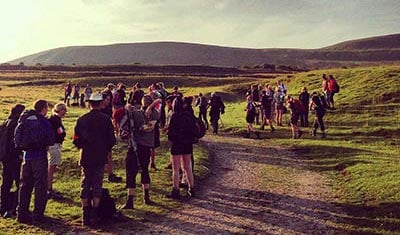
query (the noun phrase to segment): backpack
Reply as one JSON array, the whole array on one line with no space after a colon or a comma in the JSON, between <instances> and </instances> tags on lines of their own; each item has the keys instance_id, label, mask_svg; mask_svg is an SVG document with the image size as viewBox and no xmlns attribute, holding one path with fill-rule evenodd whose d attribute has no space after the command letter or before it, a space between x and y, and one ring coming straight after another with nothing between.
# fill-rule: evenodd
<instances>
[{"instance_id":1,"label":"backpack","mask_svg":"<svg viewBox=\"0 0 400 235\"><path fill-rule=\"evenodd\" d=\"M26 150L40 148L44 146L49 146L54 144L55 140L55 134L53 129L50 124L46 125L45 120L40 120L45 118L39 117L34 110L25 110L21 115L19 119L15 130L15 134L14 138L16 147Z\"/></svg>"},{"instance_id":2,"label":"backpack","mask_svg":"<svg viewBox=\"0 0 400 235\"><path fill-rule=\"evenodd\" d=\"M206 108L208 104L207 98L203 96L203 97L200 98L200 107L202 108Z\"/></svg>"},{"instance_id":3,"label":"backpack","mask_svg":"<svg viewBox=\"0 0 400 235\"><path fill-rule=\"evenodd\" d=\"M335 93L339 93L340 89L340 88L336 80L332 78L333 79L330 79L328 84L331 91Z\"/></svg>"},{"instance_id":4,"label":"backpack","mask_svg":"<svg viewBox=\"0 0 400 235\"><path fill-rule=\"evenodd\" d=\"M117 212L116 207L114 200L110 195L109 190L106 188L102 188L102 196L101 196L99 204L98 213L99 218L104 220L109 219Z\"/></svg>"},{"instance_id":5,"label":"backpack","mask_svg":"<svg viewBox=\"0 0 400 235\"><path fill-rule=\"evenodd\" d=\"M6 155L7 153L7 147L8 149L7 142L8 134L7 121L4 121L2 125L1 123L0 130L0 161L2 161Z\"/></svg>"},{"instance_id":6,"label":"backpack","mask_svg":"<svg viewBox=\"0 0 400 235\"><path fill-rule=\"evenodd\" d=\"M197 136L200 136L200 132L197 130L199 130L196 124L196 117L188 111L185 111L180 114L179 119L179 125L177 131L177 138L181 141L187 143L193 143L197 142Z\"/></svg>"},{"instance_id":7,"label":"backpack","mask_svg":"<svg viewBox=\"0 0 400 235\"><path fill-rule=\"evenodd\" d=\"M202 119L195 117L195 121L196 129L194 143L197 143L199 139L200 139L205 136L206 131L206 127L205 123Z\"/></svg>"},{"instance_id":8,"label":"backpack","mask_svg":"<svg viewBox=\"0 0 400 235\"><path fill-rule=\"evenodd\" d=\"M305 113L307 110L306 109L300 100L296 99L294 99L293 103L294 105L294 110L295 108L296 112L301 113Z\"/></svg>"}]
</instances>

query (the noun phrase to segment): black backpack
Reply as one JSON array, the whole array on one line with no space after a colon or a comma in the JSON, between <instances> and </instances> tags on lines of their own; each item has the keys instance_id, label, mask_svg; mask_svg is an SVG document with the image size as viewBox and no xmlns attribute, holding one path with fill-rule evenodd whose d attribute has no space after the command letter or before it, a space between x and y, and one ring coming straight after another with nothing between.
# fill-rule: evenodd
<instances>
[{"instance_id":1,"label":"black backpack","mask_svg":"<svg viewBox=\"0 0 400 235\"><path fill-rule=\"evenodd\" d=\"M206 125L204 121L202 119L195 117L196 132L195 135L194 143L197 143L199 139L201 139L206 133Z\"/></svg>"},{"instance_id":2,"label":"black backpack","mask_svg":"<svg viewBox=\"0 0 400 235\"><path fill-rule=\"evenodd\" d=\"M8 134L7 121L4 121L3 124L0 125L0 161L2 161L6 155L7 153L7 147L8 149L7 142Z\"/></svg>"},{"instance_id":3,"label":"black backpack","mask_svg":"<svg viewBox=\"0 0 400 235\"><path fill-rule=\"evenodd\" d=\"M116 214L117 211L116 208L114 199L110 196L109 190L106 188L102 188L102 195L100 199L98 211L98 215L100 219L105 220L112 218L112 216Z\"/></svg>"},{"instance_id":4,"label":"black backpack","mask_svg":"<svg viewBox=\"0 0 400 235\"><path fill-rule=\"evenodd\" d=\"M196 124L196 118L193 114L188 111L185 111L180 114L179 119L179 124L177 132L177 137L183 142L192 143L196 142L196 140L197 136L201 136L198 133L198 128Z\"/></svg>"}]
</instances>

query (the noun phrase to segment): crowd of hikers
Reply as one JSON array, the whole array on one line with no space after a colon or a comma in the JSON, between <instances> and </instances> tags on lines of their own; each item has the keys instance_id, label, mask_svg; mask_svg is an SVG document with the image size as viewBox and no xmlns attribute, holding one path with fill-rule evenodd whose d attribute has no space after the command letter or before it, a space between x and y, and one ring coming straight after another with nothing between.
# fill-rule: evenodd
<instances>
[{"instance_id":1,"label":"crowd of hikers","mask_svg":"<svg viewBox=\"0 0 400 235\"><path fill-rule=\"evenodd\" d=\"M254 126L254 124L260 125L260 129L264 130L265 126L269 125L271 133L275 131L274 122L278 126L284 126L283 120L284 114L290 111L290 116L287 123L291 126L292 138L297 139L303 135L303 132L298 125L299 118L301 127L309 127L309 111L312 111L314 118L313 128L311 135L316 137L318 128L321 130L321 138L326 138L325 129L323 118L328 109L335 110L334 101L334 95L339 92L339 86L333 75L322 74L322 92L312 92L310 96L306 86L302 88L297 98L287 94L287 88L280 79L277 82L274 89L269 83L263 87L255 84L251 85L245 94L247 103L245 109L246 115L247 131L244 137L249 138L252 132L255 134L256 138L260 139L260 132Z\"/></svg>"},{"instance_id":2,"label":"crowd of hikers","mask_svg":"<svg viewBox=\"0 0 400 235\"><path fill-rule=\"evenodd\" d=\"M209 99L200 92L197 97L184 96L176 85L170 93L166 90L162 82L152 84L145 90L137 82L128 93L124 84L120 83L116 85L109 83L101 92L93 92L88 83L82 93L79 84L72 86L69 81L64 88L64 101L54 105L51 116L47 118L49 103L45 100L38 100L34 102L32 110L26 110L24 104L17 104L11 109L11 113L2 125L0 131L7 138L0 138L1 146L8 146L0 152L0 159L3 164L2 181L0 199L0 215L4 217L15 217L19 223L42 222L48 199L63 199L63 195L53 188L54 174L61 163L62 144L66 136L66 132L62 119L66 115L68 107L75 105L89 108L88 112L79 117L74 128L73 143L80 150L81 184L82 225L87 226L98 224L102 213L100 205L108 191L102 188L104 172L107 171L109 182L122 182L122 177L113 174L112 148L119 140L128 142L128 147L126 155L126 181L127 197L122 209L134 209L136 182L136 175L141 174L140 182L143 190L143 202L148 205L153 205L150 195L150 180L149 168L156 170L156 150L160 145L160 132L165 133L168 139L170 150L170 164L166 167L172 170L172 189L165 197L180 200L182 187L186 193L185 197L195 197L196 193L194 174L193 146L204 134L211 124L213 134L217 135L220 117L225 111L225 106L220 96L213 92ZM319 127L322 133L321 137L325 139L325 128L323 118L327 109L334 109L334 94L339 92L339 87L333 76L323 74L322 93L314 92L310 95L306 87L302 88L298 98L287 95L287 88L280 79L274 88L268 83L264 88L253 84L246 93L246 115L247 131L245 137L249 138L251 133L255 133L256 137L260 139L260 132L252 125L259 124L262 131L267 124L272 132L276 131L274 126L284 126L283 116L290 109L290 123L293 139L300 138L303 133L297 125L299 118L303 127L308 127L309 110L313 111L315 118L311 135L315 136ZM30 201L34 190L34 209L29 213ZM192 106L199 108L197 118ZM15 182L17 191L10 191Z\"/></svg>"},{"instance_id":3,"label":"crowd of hikers","mask_svg":"<svg viewBox=\"0 0 400 235\"><path fill-rule=\"evenodd\" d=\"M26 110L24 104L18 104L12 107L10 115L1 126L1 132L6 134L4 146L8 146L0 155L3 166L0 205L0 213L2 217L15 217L19 223L43 222L46 205L49 199L59 200L65 197L53 188L54 174L61 163L61 152L66 133L62 120L70 106L88 107L89 111L77 119L73 135L73 144L80 150L81 184L82 225L88 226L97 224L104 211L100 208L101 202L108 193L102 186L104 171L108 173L108 182L122 182L122 177L113 174L112 148L119 139L128 143L126 158L126 178L127 200L121 209L133 209L137 174L141 175L141 183L143 190L143 202L151 206L153 202L150 198L150 180L149 168L156 170L156 148L160 146L160 132L166 133L170 146L170 164L168 168L172 169L172 190L165 197L173 199L181 199L181 187L186 191L185 197L192 197L196 195L193 171L193 146L206 132L210 121L214 134L218 134L218 121L225 108L220 96L213 92L209 101L202 93L195 97L183 95L176 85L171 92L167 92L162 82L152 84L147 90L142 89L140 84L136 83L128 94L125 84L120 83L116 85L109 83L101 92L94 92L88 84L82 93L79 84L72 86L69 81L64 88L64 102L54 104L51 117L46 117L50 104L45 100L35 100L32 110ZM32 212L29 211L31 196L34 191L34 207ZM200 108L199 118L195 116L192 105ZM14 182L17 190L11 191ZM208 119L206 110L210 110Z\"/></svg>"}]
</instances>

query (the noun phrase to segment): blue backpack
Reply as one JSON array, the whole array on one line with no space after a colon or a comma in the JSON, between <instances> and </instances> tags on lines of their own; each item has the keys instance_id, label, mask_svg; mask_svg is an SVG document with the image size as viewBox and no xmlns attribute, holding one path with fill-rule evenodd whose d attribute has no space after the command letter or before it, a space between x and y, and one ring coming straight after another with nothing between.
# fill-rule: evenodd
<instances>
[{"instance_id":1,"label":"blue backpack","mask_svg":"<svg viewBox=\"0 0 400 235\"><path fill-rule=\"evenodd\" d=\"M18 122L17 126L15 130L15 134L14 138L16 147L24 150L28 150L42 148L48 146L53 145L55 141L55 134L53 129L50 124L44 117L38 116L34 110L25 110L21 115Z\"/></svg>"}]
</instances>

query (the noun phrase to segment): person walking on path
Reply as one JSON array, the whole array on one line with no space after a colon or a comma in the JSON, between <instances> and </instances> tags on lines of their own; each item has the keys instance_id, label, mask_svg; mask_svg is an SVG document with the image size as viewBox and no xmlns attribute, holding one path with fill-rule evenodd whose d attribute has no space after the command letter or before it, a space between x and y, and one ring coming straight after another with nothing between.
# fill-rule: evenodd
<instances>
[{"instance_id":1,"label":"person walking on path","mask_svg":"<svg viewBox=\"0 0 400 235\"><path fill-rule=\"evenodd\" d=\"M55 141L54 145L49 146L48 151L48 165L49 163L48 172L48 198L57 199L61 199L62 195L58 192L53 189L53 184L54 174L57 170L57 168L61 163L61 156L62 144L66 136L65 127L63 126L62 119L65 115L67 111L66 105L63 103L57 103L54 107L53 111L53 115L49 119L49 120L53 128L55 135Z\"/></svg>"},{"instance_id":2,"label":"person walking on path","mask_svg":"<svg viewBox=\"0 0 400 235\"><path fill-rule=\"evenodd\" d=\"M7 119L4 123L6 126L6 140L5 145L6 151L4 156L2 160L3 169L2 174L2 181L0 199L0 216L9 217L15 215L17 203L19 186L20 184L20 169L22 161L22 150L16 147L14 141L14 132L17 125L17 122L21 114L24 110L25 106L21 104L17 104L11 109L11 113ZM12 193L11 191L14 181L16 186L16 192Z\"/></svg>"},{"instance_id":3,"label":"person walking on path","mask_svg":"<svg viewBox=\"0 0 400 235\"><path fill-rule=\"evenodd\" d=\"M74 129L73 144L79 149L81 149L79 164L81 167L82 174L80 198L83 212L82 223L83 226L87 226L95 224L98 222L98 211L100 199L102 195L102 189L105 163L107 163L107 158L112 148L116 143L116 139L114 133L114 129L110 118L100 111L103 98L102 94L93 93L89 99L90 111L82 116L78 118Z\"/></svg>"},{"instance_id":4,"label":"person walking on path","mask_svg":"<svg viewBox=\"0 0 400 235\"><path fill-rule=\"evenodd\" d=\"M53 145L55 140L54 132L50 123L45 117L48 111L48 102L44 100L38 100L34 102L34 110L28 110L23 113L19 119L15 132L15 145L23 149L23 161L21 169L21 181L17 211L17 221L21 223L28 223L32 220L39 222L43 221L45 208L47 203L47 189L48 169L47 150L48 146ZM34 209L31 217L30 218L29 207L31 196L33 189L35 194Z\"/></svg>"},{"instance_id":5,"label":"person walking on path","mask_svg":"<svg viewBox=\"0 0 400 235\"><path fill-rule=\"evenodd\" d=\"M199 106L199 119L203 120L206 125L206 129L208 129L209 123L208 124L207 114L208 102L207 97L203 96L202 92L201 94L200 92L199 95L197 99L196 100L195 105L196 107Z\"/></svg>"},{"instance_id":6,"label":"person walking on path","mask_svg":"<svg viewBox=\"0 0 400 235\"><path fill-rule=\"evenodd\" d=\"M210 121L212 125L213 129L213 134L217 135L218 133L218 123L221 114L224 114L225 110L225 106L220 96L217 95L215 91L211 94L211 98L209 101L210 112L209 113L210 117Z\"/></svg>"}]
</instances>

